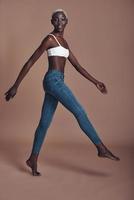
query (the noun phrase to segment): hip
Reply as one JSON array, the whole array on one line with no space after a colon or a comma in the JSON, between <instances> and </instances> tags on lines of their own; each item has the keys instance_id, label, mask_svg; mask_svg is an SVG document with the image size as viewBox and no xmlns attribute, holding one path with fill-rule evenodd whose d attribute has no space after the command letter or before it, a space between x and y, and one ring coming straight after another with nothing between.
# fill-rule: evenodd
<instances>
[{"instance_id":1,"label":"hip","mask_svg":"<svg viewBox=\"0 0 134 200\"><path fill-rule=\"evenodd\" d=\"M63 82L64 84L64 73L56 69L49 69L46 73L43 79L43 86L44 90L57 86L58 83L60 83L60 86Z\"/></svg>"}]
</instances>

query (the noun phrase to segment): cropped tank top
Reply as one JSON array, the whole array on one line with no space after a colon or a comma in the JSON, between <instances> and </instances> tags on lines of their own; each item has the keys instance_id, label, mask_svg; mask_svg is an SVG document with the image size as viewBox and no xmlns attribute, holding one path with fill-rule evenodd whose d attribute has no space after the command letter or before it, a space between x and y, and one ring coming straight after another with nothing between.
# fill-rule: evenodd
<instances>
[{"instance_id":1,"label":"cropped tank top","mask_svg":"<svg viewBox=\"0 0 134 200\"><path fill-rule=\"evenodd\" d=\"M61 56L67 58L69 55L69 50L61 45L57 39L53 34L48 34L51 35L55 38L56 42L60 45L55 47L54 47L47 50L47 55L50 56Z\"/></svg>"}]
</instances>

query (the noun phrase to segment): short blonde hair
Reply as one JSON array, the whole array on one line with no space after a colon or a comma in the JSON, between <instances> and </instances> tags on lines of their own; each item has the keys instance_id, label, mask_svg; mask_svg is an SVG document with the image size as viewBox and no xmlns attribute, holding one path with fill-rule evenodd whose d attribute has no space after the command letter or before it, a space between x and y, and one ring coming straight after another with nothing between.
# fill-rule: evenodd
<instances>
[{"instance_id":1,"label":"short blonde hair","mask_svg":"<svg viewBox=\"0 0 134 200\"><path fill-rule=\"evenodd\" d=\"M65 10L61 9L55 9L57 10L53 11L51 16L52 18L54 14L58 12L63 12L67 19L68 19L68 16Z\"/></svg>"}]
</instances>

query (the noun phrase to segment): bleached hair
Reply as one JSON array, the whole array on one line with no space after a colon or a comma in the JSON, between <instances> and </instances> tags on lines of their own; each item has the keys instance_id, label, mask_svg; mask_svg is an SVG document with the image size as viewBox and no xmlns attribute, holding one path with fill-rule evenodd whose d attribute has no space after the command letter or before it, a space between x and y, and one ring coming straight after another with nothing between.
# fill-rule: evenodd
<instances>
[{"instance_id":1,"label":"bleached hair","mask_svg":"<svg viewBox=\"0 0 134 200\"><path fill-rule=\"evenodd\" d=\"M51 16L52 18L54 14L58 12L63 12L67 19L68 19L68 16L65 10L61 9L55 9L57 10L53 11Z\"/></svg>"}]
</instances>

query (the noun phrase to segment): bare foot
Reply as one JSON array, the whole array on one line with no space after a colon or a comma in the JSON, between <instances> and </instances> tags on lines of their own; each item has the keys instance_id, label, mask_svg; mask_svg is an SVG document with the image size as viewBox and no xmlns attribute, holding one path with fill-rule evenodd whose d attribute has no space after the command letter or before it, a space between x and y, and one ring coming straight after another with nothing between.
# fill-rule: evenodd
<instances>
[{"instance_id":1,"label":"bare foot","mask_svg":"<svg viewBox=\"0 0 134 200\"><path fill-rule=\"evenodd\" d=\"M98 156L100 157L107 158L117 161L121 160L120 159L120 158L114 155L109 151L108 151L104 153L100 152L98 152Z\"/></svg>"},{"instance_id":2,"label":"bare foot","mask_svg":"<svg viewBox=\"0 0 134 200\"><path fill-rule=\"evenodd\" d=\"M103 143L96 145L98 150L98 156L103 158L107 158L117 161L121 160L120 159L120 158L114 155L107 149Z\"/></svg>"},{"instance_id":3,"label":"bare foot","mask_svg":"<svg viewBox=\"0 0 134 200\"><path fill-rule=\"evenodd\" d=\"M41 173L37 171L37 162L33 161L32 162L29 158L26 162L27 166L29 166L32 170L32 175L35 176L41 176Z\"/></svg>"}]
</instances>

